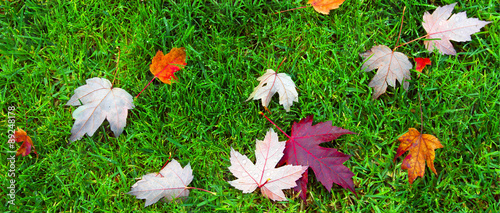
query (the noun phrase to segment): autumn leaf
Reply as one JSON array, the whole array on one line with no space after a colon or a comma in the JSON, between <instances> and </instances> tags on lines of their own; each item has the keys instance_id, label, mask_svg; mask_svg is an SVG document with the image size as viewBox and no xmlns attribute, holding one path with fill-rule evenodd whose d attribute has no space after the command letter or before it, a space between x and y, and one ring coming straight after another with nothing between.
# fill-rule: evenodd
<instances>
[{"instance_id":1,"label":"autumn leaf","mask_svg":"<svg viewBox=\"0 0 500 213\"><path fill-rule=\"evenodd\" d=\"M431 65L431 62L429 58L416 58L414 59L416 63L416 70L419 72L418 77L420 77L420 72L421 74L426 65Z\"/></svg>"},{"instance_id":2,"label":"autumn leaf","mask_svg":"<svg viewBox=\"0 0 500 213\"><path fill-rule=\"evenodd\" d=\"M150 66L150 70L153 75L158 78L164 83L171 84L171 78L177 80L177 77L173 74L183 68L186 64L186 57L185 48L181 48L172 48L168 54L164 55L162 51L158 51L154 58L152 59L152 63Z\"/></svg>"},{"instance_id":3,"label":"autumn leaf","mask_svg":"<svg viewBox=\"0 0 500 213\"><path fill-rule=\"evenodd\" d=\"M416 63L416 70L420 72L424 69L426 65L431 65L431 62L429 58L416 58L414 59Z\"/></svg>"},{"instance_id":4,"label":"autumn leaf","mask_svg":"<svg viewBox=\"0 0 500 213\"><path fill-rule=\"evenodd\" d=\"M38 154L35 149L34 145L31 139L24 130L23 130L18 127L13 136L16 142L23 142L18 150L17 149L16 156L22 155L23 157L28 155L31 153L31 149L33 149L33 151L36 155L38 159Z\"/></svg>"},{"instance_id":5,"label":"autumn leaf","mask_svg":"<svg viewBox=\"0 0 500 213\"><path fill-rule=\"evenodd\" d=\"M138 199L146 199L145 207L155 203L162 198L167 202L171 201L176 198L186 197L189 196L189 191L187 186L190 184L193 179L192 170L190 164L183 168L174 158L170 163L168 163L159 173L150 173L144 176L137 182L133 185L131 191L126 194L134 195Z\"/></svg>"},{"instance_id":6,"label":"autumn leaf","mask_svg":"<svg viewBox=\"0 0 500 213\"><path fill-rule=\"evenodd\" d=\"M339 6L346 0L309 0L307 4L311 4L316 11L320 13L328 15L330 11L331 10L339 8Z\"/></svg>"},{"instance_id":7,"label":"autumn leaf","mask_svg":"<svg viewBox=\"0 0 500 213\"><path fill-rule=\"evenodd\" d=\"M404 89L407 90L409 86L409 82L404 80L410 80L411 78L409 70L413 67L407 56L402 53L393 51L385 45L373 46L370 50L369 50L359 55L365 60L366 60L362 66L362 69L367 69L364 71L368 72L378 68L378 70L375 76L370 82L368 86L374 88L373 99L377 99L381 94L385 93L388 85L395 87L396 85L396 79L402 84Z\"/></svg>"},{"instance_id":8,"label":"autumn leaf","mask_svg":"<svg viewBox=\"0 0 500 213\"><path fill-rule=\"evenodd\" d=\"M286 198L282 190L292 188L296 186L295 182L307 168L306 166L293 166L289 165L276 168L275 167L282 157L285 146L285 142L279 142L277 135L271 128L267 133L263 141L257 140L255 153L256 159L256 164L252 163L249 158L243 155L231 148L231 166L228 168L237 179L229 182L233 187L243 191L243 193L252 193L257 187L260 188L263 195L275 201L285 201Z\"/></svg>"},{"instance_id":9,"label":"autumn leaf","mask_svg":"<svg viewBox=\"0 0 500 213\"><path fill-rule=\"evenodd\" d=\"M286 143L286 147L284 151L284 155L280 163L285 163L293 165L298 165L309 166L314 172L317 179L330 191L334 183L350 190L355 193L354 184L352 178L354 175L343 163L351 157L340 152L335 149L320 146L321 143L332 141L345 134L356 134L352 132L332 125L332 121L322 122L312 126L313 116L309 116L297 123L293 123L291 135ZM302 191L301 197L305 200L306 193L307 175L305 175L305 178L301 178L298 182L298 186L294 188L297 191Z\"/></svg>"},{"instance_id":10,"label":"autumn leaf","mask_svg":"<svg viewBox=\"0 0 500 213\"><path fill-rule=\"evenodd\" d=\"M419 133L415 128L410 128L408 132L401 136L398 140L401 142L396 155L393 161L395 162L396 159L407 151L409 151L409 155L404 159L402 164L402 168L408 170L408 178L411 185L418 176L423 177L425 172L425 162L427 162L427 166L437 175L436 171L433 164L435 157L435 149L442 148L444 147L435 136L427 134L423 134Z\"/></svg>"},{"instance_id":11,"label":"autumn leaf","mask_svg":"<svg viewBox=\"0 0 500 213\"><path fill-rule=\"evenodd\" d=\"M111 82L109 80L102 78L92 78L86 80L87 84L76 89L75 88L75 93L65 105L79 106L73 113L73 118L76 119L71 131L72 134L70 138L71 142L81 139L86 132L91 137L106 118L107 119L114 134L117 138L122 133L123 129L126 125L126 120L128 112L127 110L134 108L132 97L129 93L122 89L118 88L112 88Z\"/></svg>"},{"instance_id":12,"label":"autumn leaf","mask_svg":"<svg viewBox=\"0 0 500 213\"><path fill-rule=\"evenodd\" d=\"M278 91L279 97L279 103L284 106L284 107L287 112L290 111L290 107L294 102L298 102L298 94L295 88L295 85L290 76L284 73L276 73L273 69L268 69L265 74L256 79L260 82L258 86L254 88L254 90L246 101L248 101L252 99L255 100L261 99L263 107L267 107L273 95Z\"/></svg>"},{"instance_id":13,"label":"autumn leaf","mask_svg":"<svg viewBox=\"0 0 500 213\"><path fill-rule=\"evenodd\" d=\"M186 57L185 48L181 48L172 48L168 54L164 55L162 51L158 51L154 58L153 56L152 62L150 66L150 70L154 77L141 91L136 97L137 99L143 91L149 86L154 79L159 78L163 83L171 84L171 78L177 80L177 77L173 74L183 68L187 65L186 61Z\"/></svg>"},{"instance_id":14,"label":"autumn leaf","mask_svg":"<svg viewBox=\"0 0 500 213\"><path fill-rule=\"evenodd\" d=\"M441 54L455 55L456 53L450 40L462 42L471 40L471 35L480 31L480 29L491 22L481 21L476 18L467 18L466 12L462 12L457 14L454 14L450 17L452 11L456 3L455 3L441 7L438 7L432 14L425 12L422 25L428 34L427 39L439 39L437 40L427 40L423 43L430 52L437 48Z\"/></svg>"}]
</instances>

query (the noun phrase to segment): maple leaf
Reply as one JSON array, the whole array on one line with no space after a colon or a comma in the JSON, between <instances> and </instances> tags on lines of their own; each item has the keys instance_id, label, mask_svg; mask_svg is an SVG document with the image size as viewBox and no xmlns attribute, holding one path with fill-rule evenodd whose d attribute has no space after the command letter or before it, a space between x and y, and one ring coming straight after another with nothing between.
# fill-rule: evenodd
<instances>
[{"instance_id":1,"label":"maple leaf","mask_svg":"<svg viewBox=\"0 0 500 213\"><path fill-rule=\"evenodd\" d=\"M275 201L285 201L286 198L282 190L292 188L296 186L295 182L307 168L307 166L295 166L289 165L276 168L275 167L282 157L285 146L285 142L279 142L277 135L271 128L267 133L263 141L256 140L256 148L255 152L256 158L256 164L254 165L249 158L243 155L231 148L231 166L228 168L237 179L229 182L233 187L243 191L243 193L251 193L258 187L260 188L263 195Z\"/></svg>"},{"instance_id":2,"label":"maple leaf","mask_svg":"<svg viewBox=\"0 0 500 213\"><path fill-rule=\"evenodd\" d=\"M255 100L261 99L263 107L267 107L273 95L278 91L279 97L279 103L284 106L285 109L288 113L290 110L290 106L293 105L293 101L298 102L298 94L295 88L295 85L290 76L284 73L276 73L273 69L268 69L265 74L256 79L260 82L258 86L254 88L254 90L246 101L248 101L252 99Z\"/></svg>"},{"instance_id":3,"label":"maple leaf","mask_svg":"<svg viewBox=\"0 0 500 213\"><path fill-rule=\"evenodd\" d=\"M169 163L158 173L150 173L144 176L137 182L133 185L131 191L126 194L135 195L137 199L146 199L145 207L155 203L162 198L166 198L166 201L171 201L176 198L185 197L189 196L189 191L187 185L189 185L193 179L192 170L190 164L189 164L183 168L174 158L170 163Z\"/></svg>"},{"instance_id":4,"label":"maple leaf","mask_svg":"<svg viewBox=\"0 0 500 213\"><path fill-rule=\"evenodd\" d=\"M163 83L171 84L171 78L177 80L177 77L173 74L183 68L186 64L186 57L185 48L172 48L168 54L164 55L162 51L158 51L154 58L152 59L152 63L150 66L150 70L152 74L160 79Z\"/></svg>"},{"instance_id":5,"label":"maple leaf","mask_svg":"<svg viewBox=\"0 0 500 213\"><path fill-rule=\"evenodd\" d=\"M23 130L18 127L13 136L16 142L23 142L19 149L17 150L16 155L17 156L22 155L23 157L29 155L31 152L32 147L33 149L33 151L36 155L38 159L38 154L35 149L34 145L31 139L24 130Z\"/></svg>"},{"instance_id":6,"label":"maple leaf","mask_svg":"<svg viewBox=\"0 0 500 213\"><path fill-rule=\"evenodd\" d=\"M444 147L435 136L427 134L423 134L419 133L415 128L410 128L408 132L401 136L398 140L401 142L396 155L393 161L395 162L396 159L404 153L409 150L409 155L404 159L402 164L402 168L408 170L408 178L411 185L418 176L423 177L425 172L425 163L427 160L427 164L432 171L437 175L433 162L435 158L435 149L442 148Z\"/></svg>"},{"instance_id":7,"label":"maple leaf","mask_svg":"<svg viewBox=\"0 0 500 213\"><path fill-rule=\"evenodd\" d=\"M280 163L285 163L293 165L298 165L309 166L313 170L316 177L326 188L330 192L333 184L335 183L356 193L354 189L354 184L351 178L355 175L342 164L351 157L335 150L337 149L321 147L320 144L326 142L334 140L345 134L355 134L355 133L332 125L331 121L319 123L313 126L313 116L312 115L303 119L297 123L294 122L291 135L286 143L286 147L284 151L284 155ZM304 178L300 179L297 187L295 187L295 191L302 191L301 197L305 200L306 193L307 175Z\"/></svg>"},{"instance_id":8,"label":"maple leaf","mask_svg":"<svg viewBox=\"0 0 500 213\"><path fill-rule=\"evenodd\" d=\"M428 34L427 39L441 39L439 40L428 40L424 41L424 45L426 46L427 50L432 51L436 48L441 54L456 55L456 52L450 40L462 42L471 40L471 35L480 31L480 29L491 22L481 21L476 18L467 18L466 12L462 12L457 14L454 14L450 17L452 11L456 3L455 3L441 7L439 7L431 14L425 12L422 25Z\"/></svg>"},{"instance_id":9,"label":"maple leaf","mask_svg":"<svg viewBox=\"0 0 500 213\"><path fill-rule=\"evenodd\" d=\"M320 13L328 15L330 11L331 10L339 8L339 6L346 0L309 0L307 4L311 4L316 11Z\"/></svg>"},{"instance_id":10,"label":"maple leaf","mask_svg":"<svg viewBox=\"0 0 500 213\"><path fill-rule=\"evenodd\" d=\"M416 70L419 72L418 77L420 77L420 72L421 74L426 65L431 65L431 62L429 58L416 58L414 59L416 63Z\"/></svg>"},{"instance_id":11,"label":"maple leaf","mask_svg":"<svg viewBox=\"0 0 500 213\"><path fill-rule=\"evenodd\" d=\"M368 72L378 68L378 70L375 76L370 82L368 86L373 87L374 89L373 99L377 99L381 94L385 93L388 85L395 87L397 79L406 91L409 86L409 82L404 80L411 80L410 71L409 71L413 66L407 56L400 52L395 52L391 50L391 49L384 45L380 45L373 47L369 50L359 55L365 60L366 60L362 66L362 69L367 69L364 71Z\"/></svg>"},{"instance_id":12,"label":"maple leaf","mask_svg":"<svg viewBox=\"0 0 500 213\"><path fill-rule=\"evenodd\" d=\"M75 93L65 105L79 106L72 114L73 118L76 119L71 131L72 134L70 138L71 142L81 139L86 132L91 137L105 119L107 119L114 134L117 138L122 133L123 129L126 125L126 120L128 111L126 110L134 108L132 97L129 93L122 89L118 88L113 88L109 80L102 78L92 78L86 80L87 84L75 89Z\"/></svg>"}]
</instances>

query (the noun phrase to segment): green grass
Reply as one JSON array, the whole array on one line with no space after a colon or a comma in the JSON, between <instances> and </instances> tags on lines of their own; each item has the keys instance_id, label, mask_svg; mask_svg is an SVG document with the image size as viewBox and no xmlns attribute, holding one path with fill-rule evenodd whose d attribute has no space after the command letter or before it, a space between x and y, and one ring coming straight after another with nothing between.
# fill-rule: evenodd
<instances>
[{"instance_id":1,"label":"green grass","mask_svg":"<svg viewBox=\"0 0 500 213\"><path fill-rule=\"evenodd\" d=\"M467 11L468 16L492 22L472 37L472 41L454 44L458 56L444 56L426 52L421 40L397 49L410 57L430 57L433 65L424 69L424 75L417 79L414 69L409 90L391 88L377 100L371 100L372 89L367 85L375 73L361 71L362 59L359 54L378 44L394 47L397 39L403 6L406 10L401 43L426 34L421 25L423 13L453 2L399 1L363 1L349 0L328 15L322 15L309 8L273 15L277 11L303 6L306 1L223 0L157 1L96 1L34 1L1 1L0 6L0 59L2 71L0 75L1 139L7 141L7 106L16 106L16 125L24 128L33 139L40 157L16 157L16 206L9 206L5 195L0 209L14 211L80 212L97 211L129 212L135 210L170 212L197 211L342 212L499 212L500 134L500 38L498 34L500 15L496 1L459 1L453 12ZM271 118L286 131L290 132L292 123L312 114L317 122L332 120L334 125L354 131L358 135L346 135L327 145L352 156L345 164L355 174L354 179L358 198L351 192L336 186L329 192L309 173L308 206L287 189L288 202L273 202L262 196L258 190L246 195L226 183L236 178L228 171L230 147L254 159L255 139L261 139L272 125L257 113L263 109L259 101L244 102L258 82L254 80L268 69L275 69L285 56L286 61L279 70L290 75L298 87L299 101L286 113L276 97L270 102ZM177 73L179 81L169 86L157 80L133 103L137 106L130 111L124 133L115 139L106 121L92 137L85 136L80 140L67 145L73 123L72 112L77 108L65 105L77 87L84 85L87 78L101 77L113 80L118 65L114 86L124 89L135 97L153 76L149 71L150 61L158 49L167 52L173 47L186 47L188 58L186 68ZM195 173L191 186L214 191L217 195L194 190L186 201L175 203L160 203L144 208L144 201L126 194L139 176L159 170L170 154L184 166L190 162ZM406 171L401 169L401 159L392 163L399 143L396 139L410 128L421 128L418 92L422 95L424 133L435 135L445 147L436 151L435 165L438 175L426 169L425 178L419 178L410 186ZM1 160L2 194L7 195L8 145L3 143ZM120 48L120 60L117 66L118 48Z\"/></svg>"}]
</instances>

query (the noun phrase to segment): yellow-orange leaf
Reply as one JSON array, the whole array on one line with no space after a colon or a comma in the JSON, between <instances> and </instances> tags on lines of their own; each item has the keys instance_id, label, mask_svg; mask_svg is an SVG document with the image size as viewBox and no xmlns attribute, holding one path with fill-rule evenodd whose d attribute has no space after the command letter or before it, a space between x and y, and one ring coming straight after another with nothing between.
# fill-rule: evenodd
<instances>
[{"instance_id":1,"label":"yellow-orange leaf","mask_svg":"<svg viewBox=\"0 0 500 213\"><path fill-rule=\"evenodd\" d=\"M309 0L307 4L311 4L316 11L320 13L328 15L330 11L331 10L336 9L346 0Z\"/></svg>"},{"instance_id":2,"label":"yellow-orange leaf","mask_svg":"<svg viewBox=\"0 0 500 213\"><path fill-rule=\"evenodd\" d=\"M36 151L33 143L31 139L24 130L23 130L18 127L14 134L14 138L16 142L23 142L20 148L17 150L16 155L16 156L23 155L21 156L26 156L30 154L32 148L33 148L33 152L37 155L38 158L38 154Z\"/></svg>"},{"instance_id":3,"label":"yellow-orange leaf","mask_svg":"<svg viewBox=\"0 0 500 213\"><path fill-rule=\"evenodd\" d=\"M173 48L168 54L164 55L162 51L158 51L154 58L152 59L152 63L150 66L150 70L155 77L159 78L163 83L171 84L171 78L177 80L177 77L173 74L183 68L186 64L186 57L185 48Z\"/></svg>"},{"instance_id":4,"label":"yellow-orange leaf","mask_svg":"<svg viewBox=\"0 0 500 213\"><path fill-rule=\"evenodd\" d=\"M435 149L442 148L444 147L435 136L427 134L423 134L419 133L415 128L410 128L408 132L403 135L398 139L401 143L397 151L394 161L400 156L404 153L409 150L409 155L404 159L402 164L402 168L408 170L408 176L410 184L414 183L413 182L418 176L423 177L425 172L425 166L426 162L430 169L437 175L433 162L435 158Z\"/></svg>"}]
</instances>

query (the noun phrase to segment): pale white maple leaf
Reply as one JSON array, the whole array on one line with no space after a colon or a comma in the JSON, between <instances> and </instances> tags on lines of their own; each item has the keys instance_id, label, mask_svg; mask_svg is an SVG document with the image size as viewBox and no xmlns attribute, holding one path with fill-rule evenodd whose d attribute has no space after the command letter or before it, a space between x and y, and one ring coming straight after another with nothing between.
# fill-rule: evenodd
<instances>
[{"instance_id":1,"label":"pale white maple leaf","mask_svg":"<svg viewBox=\"0 0 500 213\"><path fill-rule=\"evenodd\" d=\"M122 133L123 129L126 125L126 121L128 110L134 108L132 96L124 90L119 88L113 88L109 80L102 78L92 78L86 80L87 84L79 87L75 89L74 94L66 104L66 105L79 106L72 114L73 118L76 119L71 131L72 134L70 138L71 142L81 139L86 132L91 137L106 118L107 119L114 134L117 138Z\"/></svg>"},{"instance_id":2,"label":"pale white maple leaf","mask_svg":"<svg viewBox=\"0 0 500 213\"><path fill-rule=\"evenodd\" d=\"M256 79L260 82L258 86L254 88L254 90L246 101L248 101L252 99L255 100L261 99L263 107L267 107L273 95L278 91L279 97L279 103L284 106L285 110L288 112L294 101L298 103L298 94L296 90L296 87L290 76L284 73L276 73L273 69L268 69L265 74Z\"/></svg>"},{"instance_id":3,"label":"pale white maple leaf","mask_svg":"<svg viewBox=\"0 0 500 213\"><path fill-rule=\"evenodd\" d=\"M275 168L282 157L286 142L279 142L277 135L271 128L267 133L263 141L256 140L256 148L255 152L256 158L256 164L252 163L249 158L243 155L231 148L231 155L230 159L231 165L229 169L237 179L229 182L233 187L243 191L243 193L251 193L258 187L260 188L263 195L275 201L285 201L286 198L282 190L292 188L296 186L296 180L300 178L302 174L308 167L306 166L297 166L287 165L279 168Z\"/></svg>"},{"instance_id":4,"label":"pale white maple leaf","mask_svg":"<svg viewBox=\"0 0 500 213\"><path fill-rule=\"evenodd\" d=\"M176 198L180 198L189 196L189 191L187 186L190 184L193 179L192 170L190 164L189 164L183 168L174 158L170 163L168 163L159 173L152 173L145 175L137 182L133 185L131 191L126 194L135 195L137 199L146 199L145 207L155 203L162 198L166 198L166 201L171 201Z\"/></svg>"},{"instance_id":5,"label":"pale white maple leaf","mask_svg":"<svg viewBox=\"0 0 500 213\"><path fill-rule=\"evenodd\" d=\"M373 47L369 50L359 55L364 58L362 59L366 60L362 66L362 69L367 69L364 71L368 72L377 68L379 69L376 74L370 82L368 86L373 87L374 89L373 99L377 99L381 94L385 93L388 85L395 87L396 85L396 79L402 84L404 89L407 90L409 86L409 81L405 81L411 79L410 72L409 70L413 67L412 63L409 61L407 56L400 52L394 52L388 47L384 45L380 45Z\"/></svg>"},{"instance_id":6,"label":"pale white maple leaf","mask_svg":"<svg viewBox=\"0 0 500 213\"><path fill-rule=\"evenodd\" d=\"M422 25L429 35L425 38L432 39L439 39L437 40L428 40L423 42L429 52L437 48L441 54L456 55L456 52L450 40L459 42L470 41L471 39L471 35L480 31L480 29L491 22L482 21L476 18L467 18L466 12L462 12L454 14L450 17L452 11L457 3L455 3L441 7L438 7L432 14L425 12Z\"/></svg>"}]
</instances>

